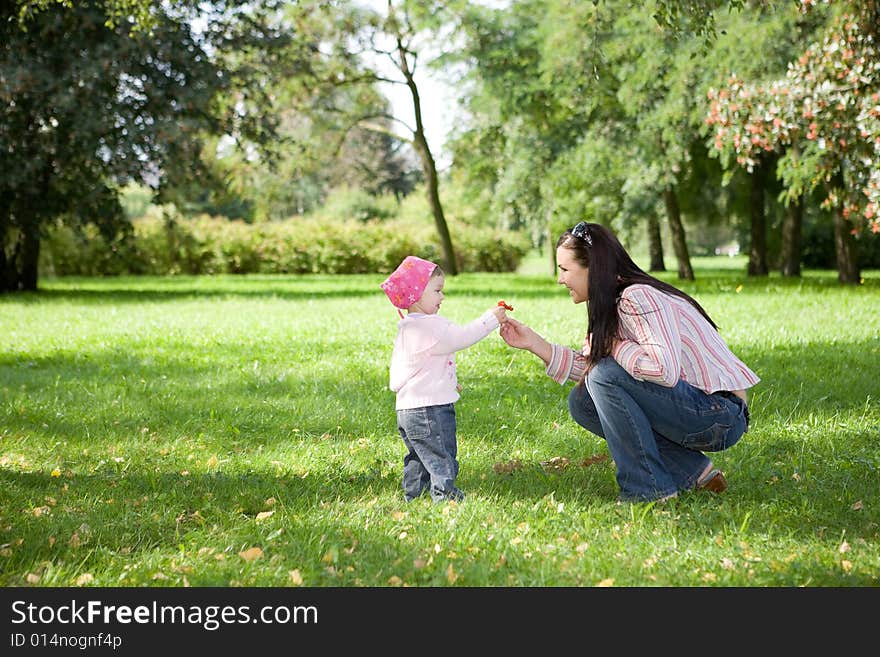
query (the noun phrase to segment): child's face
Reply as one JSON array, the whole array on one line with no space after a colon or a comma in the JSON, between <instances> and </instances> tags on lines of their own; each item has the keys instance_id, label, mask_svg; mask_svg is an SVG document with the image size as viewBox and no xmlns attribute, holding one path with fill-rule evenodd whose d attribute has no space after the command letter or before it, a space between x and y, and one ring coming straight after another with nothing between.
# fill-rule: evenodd
<instances>
[{"instance_id":1,"label":"child's face","mask_svg":"<svg viewBox=\"0 0 880 657\"><path fill-rule=\"evenodd\" d=\"M437 275L430 278L426 287L420 299L414 306L418 307L418 311L427 314L437 314L444 298L443 289L445 282L445 276L441 275Z\"/></svg>"}]
</instances>

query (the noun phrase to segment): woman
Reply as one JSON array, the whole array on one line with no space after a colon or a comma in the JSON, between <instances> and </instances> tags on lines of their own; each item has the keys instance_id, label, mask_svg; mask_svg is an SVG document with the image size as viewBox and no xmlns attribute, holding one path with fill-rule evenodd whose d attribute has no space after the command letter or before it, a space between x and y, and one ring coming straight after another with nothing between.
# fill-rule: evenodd
<instances>
[{"instance_id":1,"label":"woman","mask_svg":"<svg viewBox=\"0 0 880 657\"><path fill-rule=\"evenodd\" d=\"M734 445L748 429L749 419L746 391L761 379L731 352L719 334L716 325L699 303L682 291L647 274L636 265L612 232L599 224L581 222L563 234L557 243L558 283L567 287L574 304L588 302L588 330L581 353L547 341L526 325L511 318L499 330L508 345L530 351L545 361L547 374L559 383L578 382L567 398L570 412L575 422L606 440L617 469L616 475L621 501L666 500L685 490L698 489L721 492L728 487L724 476L703 452L721 451Z\"/></svg>"}]
</instances>

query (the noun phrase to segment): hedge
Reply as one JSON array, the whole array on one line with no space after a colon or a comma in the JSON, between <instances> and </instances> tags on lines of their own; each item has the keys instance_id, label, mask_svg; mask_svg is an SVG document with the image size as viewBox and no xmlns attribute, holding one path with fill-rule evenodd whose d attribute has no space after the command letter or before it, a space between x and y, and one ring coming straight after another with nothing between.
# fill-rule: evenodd
<instances>
[{"instance_id":1,"label":"hedge","mask_svg":"<svg viewBox=\"0 0 880 657\"><path fill-rule=\"evenodd\" d=\"M43 240L41 248L41 275L80 275L84 276L255 273L299 274L312 273L387 273L392 271L406 255L412 254L442 263L440 244L432 220L416 226L395 221L372 221L320 222L309 218L252 224L215 217L201 216L170 222L155 217L133 220L131 235L109 243L90 225L79 231L63 225L55 226ZM459 271L503 272L515 270L530 247L525 234L470 226L449 222Z\"/></svg>"}]
</instances>

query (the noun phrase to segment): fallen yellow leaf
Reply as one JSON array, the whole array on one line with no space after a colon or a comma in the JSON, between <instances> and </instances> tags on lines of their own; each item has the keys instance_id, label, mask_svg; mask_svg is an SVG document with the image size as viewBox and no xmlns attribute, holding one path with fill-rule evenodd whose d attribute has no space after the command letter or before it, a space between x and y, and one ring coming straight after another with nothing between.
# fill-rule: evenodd
<instances>
[{"instance_id":1,"label":"fallen yellow leaf","mask_svg":"<svg viewBox=\"0 0 880 657\"><path fill-rule=\"evenodd\" d=\"M297 568L293 570L289 571L289 578L292 585L297 586L301 586L303 583L303 579L301 573Z\"/></svg>"},{"instance_id":2,"label":"fallen yellow leaf","mask_svg":"<svg viewBox=\"0 0 880 657\"><path fill-rule=\"evenodd\" d=\"M266 519L270 517L274 514L274 510L272 511L268 511L260 512L256 515L256 519L257 521L261 521Z\"/></svg>"},{"instance_id":3,"label":"fallen yellow leaf","mask_svg":"<svg viewBox=\"0 0 880 657\"><path fill-rule=\"evenodd\" d=\"M260 558L263 554L262 548L257 547L253 547L246 550L239 552L239 556L246 561L251 562L256 560Z\"/></svg>"},{"instance_id":4,"label":"fallen yellow leaf","mask_svg":"<svg viewBox=\"0 0 880 657\"><path fill-rule=\"evenodd\" d=\"M541 464L545 470L558 471L564 470L569 464L569 459L566 457L561 457L557 456L541 462Z\"/></svg>"},{"instance_id":5,"label":"fallen yellow leaf","mask_svg":"<svg viewBox=\"0 0 880 657\"><path fill-rule=\"evenodd\" d=\"M451 562L448 567L446 572L446 576L447 580L450 585L455 584L456 580L458 579L458 575L455 573L454 568Z\"/></svg>"},{"instance_id":6,"label":"fallen yellow leaf","mask_svg":"<svg viewBox=\"0 0 880 657\"><path fill-rule=\"evenodd\" d=\"M79 576L76 580L76 586L83 586L92 582L94 579L93 575L89 573L86 573Z\"/></svg>"},{"instance_id":7,"label":"fallen yellow leaf","mask_svg":"<svg viewBox=\"0 0 880 657\"><path fill-rule=\"evenodd\" d=\"M493 470L498 474L511 474L516 471L522 470L524 466L521 461L515 459L504 462L498 462L493 465Z\"/></svg>"},{"instance_id":8,"label":"fallen yellow leaf","mask_svg":"<svg viewBox=\"0 0 880 657\"><path fill-rule=\"evenodd\" d=\"M580 462L580 467L588 467L592 465L606 461L608 458L608 454L597 454L586 458Z\"/></svg>"},{"instance_id":9,"label":"fallen yellow leaf","mask_svg":"<svg viewBox=\"0 0 880 657\"><path fill-rule=\"evenodd\" d=\"M597 583L596 587L612 587L614 584L614 579L612 578L606 578Z\"/></svg>"}]
</instances>

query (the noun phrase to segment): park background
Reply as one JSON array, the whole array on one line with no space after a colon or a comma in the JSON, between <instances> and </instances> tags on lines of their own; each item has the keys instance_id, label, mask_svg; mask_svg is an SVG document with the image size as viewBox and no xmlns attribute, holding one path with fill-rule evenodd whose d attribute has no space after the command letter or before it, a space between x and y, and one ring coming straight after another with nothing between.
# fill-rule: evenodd
<instances>
[{"instance_id":1,"label":"park background","mask_svg":"<svg viewBox=\"0 0 880 657\"><path fill-rule=\"evenodd\" d=\"M880 561L877 545L878 335L880 80L875 2L650 2L384 3L182 2L169 6L131 0L72 4L39 0L8 3L2 28L0 151L0 478L0 582L8 586L541 586L877 586ZM397 314L377 291L380 281L410 252L441 262L449 274L447 316L462 323L504 297L516 315L555 341L578 345L587 320L555 284L552 246L558 233L582 219L612 226L645 269L695 295L717 321L727 342L763 378L750 399L756 423L741 444L717 457L732 484L725 496L690 495L664 506L617 506L612 467L602 442L575 427L565 411L565 390L545 378L538 363L490 339L461 354L460 444L465 505L402 504L399 487L401 449L385 379ZM456 90L453 127L441 146L428 140L418 83L427 68ZM389 83L404 88L410 107L386 100Z\"/></svg>"}]
</instances>

